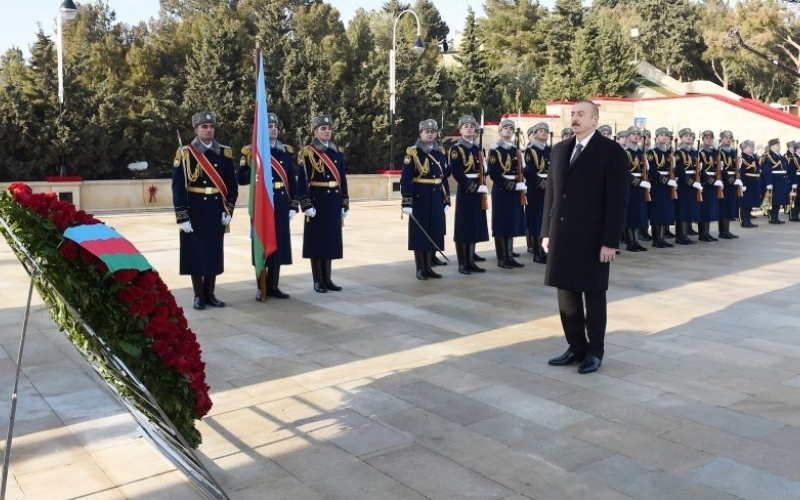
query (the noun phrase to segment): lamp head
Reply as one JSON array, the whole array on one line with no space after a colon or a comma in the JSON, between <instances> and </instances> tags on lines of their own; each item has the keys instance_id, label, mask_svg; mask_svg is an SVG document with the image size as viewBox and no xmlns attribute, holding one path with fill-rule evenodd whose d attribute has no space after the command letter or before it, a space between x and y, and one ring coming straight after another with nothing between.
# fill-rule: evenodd
<instances>
[{"instance_id":1,"label":"lamp head","mask_svg":"<svg viewBox=\"0 0 800 500\"><path fill-rule=\"evenodd\" d=\"M425 48L423 41L422 42L421 36L417 35L416 39L413 46L411 50L414 54L418 56L420 55L424 52Z\"/></svg>"},{"instance_id":2,"label":"lamp head","mask_svg":"<svg viewBox=\"0 0 800 500\"><path fill-rule=\"evenodd\" d=\"M73 0L62 0L59 9L59 13L61 17L65 20L69 20L73 19L77 16L78 10Z\"/></svg>"}]
</instances>

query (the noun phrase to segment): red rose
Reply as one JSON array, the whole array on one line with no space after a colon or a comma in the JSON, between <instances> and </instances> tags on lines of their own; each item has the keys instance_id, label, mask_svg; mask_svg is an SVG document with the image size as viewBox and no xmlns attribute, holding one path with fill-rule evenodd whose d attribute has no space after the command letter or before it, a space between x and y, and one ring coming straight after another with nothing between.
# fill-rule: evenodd
<instances>
[{"instance_id":1,"label":"red rose","mask_svg":"<svg viewBox=\"0 0 800 500\"><path fill-rule=\"evenodd\" d=\"M138 275L139 271L132 269L124 269L116 271L112 276L114 280L118 283L123 284L128 283L134 279Z\"/></svg>"},{"instance_id":2,"label":"red rose","mask_svg":"<svg viewBox=\"0 0 800 500\"><path fill-rule=\"evenodd\" d=\"M158 275L152 271L148 270L141 273L135 278L134 283L135 285L146 289L150 289L156 285L160 280Z\"/></svg>"},{"instance_id":3,"label":"red rose","mask_svg":"<svg viewBox=\"0 0 800 500\"><path fill-rule=\"evenodd\" d=\"M71 240L64 240L59 249L59 253L68 260L73 260L77 257L78 251L78 246Z\"/></svg>"},{"instance_id":4,"label":"red rose","mask_svg":"<svg viewBox=\"0 0 800 500\"><path fill-rule=\"evenodd\" d=\"M81 250L79 253L81 259L85 265L90 265L94 264L98 261L97 257L92 254L84 249L81 248Z\"/></svg>"},{"instance_id":5,"label":"red rose","mask_svg":"<svg viewBox=\"0 0 800 500\"><path fill-rule=\"evenodd\" d=\"M119 294L120 299L125 303L129 305L139 300L145 296L145 290L135 286L130 286L121 290Z\"/></svg>"},{"instance_id":6,"label":"red rose","mask_svg":"<svg viewBox=\"0 0 800 500\"><path fill-rule=\"evenodd\" d=\"M184 374L188 373L188 369L189 365L185 358L179 356L176 358L173 366L178 372Z\"/></svg>"},{"instance_id":7,"label":"red rose","mask_svg":"<svg viewBox=\"0 0 800 500\"><path fill-rule=\"evenodd\" d=\"M157 317L152 319L146 323L143 329L143 334L147 337L153 337L170 328L169 322Z\"/></svg>"},{"instance_id":8,"label":"red rose","mask_svg":"<svg viewBox=\"0 0 800 500\"><path fill-rule=\"evenodd\" d=\"M151 299L147 298L143 298L139 303L140 309L144 315L151 315L155 308L155 303Z\"/></svg>"}]
</instances>

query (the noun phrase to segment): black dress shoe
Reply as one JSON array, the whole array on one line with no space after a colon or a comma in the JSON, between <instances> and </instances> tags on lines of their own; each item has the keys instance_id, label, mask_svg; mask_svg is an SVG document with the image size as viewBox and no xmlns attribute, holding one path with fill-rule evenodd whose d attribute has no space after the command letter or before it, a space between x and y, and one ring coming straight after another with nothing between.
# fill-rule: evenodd
<instances>
[{"instance_id":1,"label":"black dress shoe","mask_svg":"<svg viewBox=\"0 0 800 500\"><path fill-rule=\"evenodd\" d=\"M202 297L198 296L194 296L193 308L196 309L201 310L205 309L205 303Z\"/></svg>"},{"instance_id":2,"label":"black dress shoe","mask_svg":"<svg viewBox=\"0 0 800 500\"><path fill-rule=\"evenodd\" d=\"M482 257L477 254L473 254L473 261L479 262L483 262L486 261L486 258Z\"/></svg>"},{"instance_id":3,"label":"black dress shoe","mask_svg":"<svg viewBox=\"0 0 800 500\"><path fill-rule=\"evenodd\" d=\"M784 224L785 222L785 221L778 219L776 220L769 220L768 222L771 224Z\"/></svg>"},{"instance_id":4,"label":"black dress shoe","mask_svg":"<svg viewBox=\"0 0 800 500\"><path fill-rule=\"evenodd\" d=\"M710 235L705 234L700 236L699 236L698 240L700 241L707 242L711 242L718 241L710 236Z\"/></svg>"},{"instance_id":5,"label":"black dress shoe","mask_svg":"<svg viewBox=\"0 0 800 500\"><path fill-rule=\"evenodd\" d=\"M332 281L329 280L322 283L327 290L334 291L341 291L343 287L335 285Z\"/></svg>"},{"instance_id":6,"label":"black dress shoe","mask_svg":"<svg viewBox=\"0 0 800 500\"><path fill-rule=\"evenodd\" d=\"M509 262L507 259L499 259L497 264L499 268L508 269L513 269L513 267Z\"/></svg>"},{"instance_id":7,"label":"black dress shoe","mask_svg":"<svg viewBox=\"0 0 800 500\"><path fill-rule=\"evenodd\" d=\"M751 222L746 222L748 223L742 223L741 226L743 228L754 228L758 227L758 225Z\"/></svg>"},{"instance_id":8,"label":"black dress shoe","mask_svg":"<svg viewBox=\"0 0 800 500\"><path fill-rule=\"evenodd\" d=\"M282 291L278 288L277 287L272 289L268 290L267 294L268 296L280 299L288 299L290 298L289 294L287 294Z\"/></svg>"},{"instance_id":9,"label":"black dress shoe","mask_svg":"<svg viewBox=\"0 0 800 500\"><path fill-rule=\"evenodd\" d=\"M324 285L321 281L318 281L314 282L314 291L320 293L327 293L327 290Z\"/></svg>"},{"instance_id":10,"label":"black dress shoe","mask_svg":"<svg viewBox=\"0 0 800 500\"><path fill-rule=\"evenodd\" d=\"M546 264L547 260L546 254L540 253L542 254L534 254L533 258L533 262L541 264Z\"/></svg>"},{"instance_id":11,"label":"black dress shoe","mask_svg":"<svg viewBox=\"0 0 800 500\"><path fill-rule=\"evenodd\" d=\"M575 362L580 362L584 360L584 356L575 353L569 350L568 350L559 356L551 359L548 362L549 365L554 366L566 366L571 364Z\"/></svg>"},{"instance_id":12,"label":"black dress shoe","mask_svg":"<svg viewBox=\"0 0 800 500\"><path fill-rule=\"evenodd\" d=\"M226 305L224 301L218 300L213 294L205 297L205 303L214 307L225 307Z\"/></svg>"},{"instance_id":13,"label":"black dress shoe","mask_svg":"<svg viewBox=\"0 0 800 500\"><path fill-rule=\"evenodd\" d=\"M598 370L602 363L601 359L596 356L589 355L581 364L578 370L580 374L586 374L594 372Z\"/></svg>"}]
</instances>

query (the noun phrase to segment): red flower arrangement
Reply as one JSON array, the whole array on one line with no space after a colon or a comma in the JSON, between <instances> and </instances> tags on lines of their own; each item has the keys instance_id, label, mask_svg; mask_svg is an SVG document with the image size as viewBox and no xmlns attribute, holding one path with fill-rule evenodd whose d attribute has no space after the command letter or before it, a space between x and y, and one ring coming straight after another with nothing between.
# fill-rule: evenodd
<instances>
[{"instance_id":1,"label":"red flower arrangement","mask_svg":"<svg viewBox=\"0 0 800 500\"><path fill-rule=\"evenodd\" d=\"M154 185L150 185L148 188L149 198L149 202L152 203L156 202L156 196L158 191L158 187Z\"/></svg>"},{"instance_id":2,"label":"red flower arrangement","mask_svg":"<svg viewBox=\"0 0 800 500\"><path fill-rule=\"evenodd\" d=\"M63 239L64 230L73 226L102 223L98 219L66 202L60 201L54 193L34 194L28 185L14 182L0 198L0 213L10 224L15 234L26 246L42 267L57 293L43 284L37 283L41 296L51 305L54 319L78 347L85 352L110 348L131 370L147 388L187 442L194 447L200 444L200 435L194 426L194 421L206 415L212 406L205 380L205 368L196 336L189 327L182 309L156 271L119 270L108 276L108 268L103 261L70 239ZM135 391L127 391L118 378L108 375L109 380L123 397L127 398L152 419L159 419ZM64 297L101 338L101 342L89 335L66 311L58 295ZM92 360L102 359L101 355L93 355Z\"/></svg>"}]
</instances>

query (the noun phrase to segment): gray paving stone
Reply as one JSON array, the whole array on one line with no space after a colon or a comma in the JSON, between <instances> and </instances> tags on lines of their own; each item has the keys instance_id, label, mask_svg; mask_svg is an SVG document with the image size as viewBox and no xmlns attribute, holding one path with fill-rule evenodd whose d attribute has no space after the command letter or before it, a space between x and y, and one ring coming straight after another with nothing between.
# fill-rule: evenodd
<instances>
[{"instance_id":1,"label":"gray paving stone","mask_svg":"<svg viewBox=\"0 0 800 500\"><path fill-rule=\"evenodd\" d=\"M499 414L499 410L491 405L472 398L472 392L465 395L458 394L424 381L420 381L398 387L389 391L395 396L430 412L451 420L461 425L466 425Z\"/></svg>"},{"instance_id":2,"label":"gray paving stone","mask_svg":"<svg viewBox=\"0 0 800 500\"><path fill-rule=\"evenodd\" d=\"M322 442L329 442L356 456L367 454L409 443L410 439L381 425L377 422L364 417L349 410L338 410L324 415L297 426L298 430L305 432L313 439Z\"/></svg>"},{"instance_id":3,"label":"gray paving stone","mask_svg":"<svg viewBox=\"0 0 800 500\"><path fill-rule=\"evenodd\" d=\"M496 385L468 393L469 397L542 426L557 430L590 418L591 416L563 405L548 400L516 389L501 385Z\"/></svg>"},{"instance_id":4,"label":"gray paving stone","mask_svg":"<svg viewBox=\"0 0 800 500\"><path fill-rule=\"evenodd\" d=\"M695 400L721 406L728 406L748 398L747 394L692 380L687 380L677 376L662 373L650 370L627 375L626 380L659 389L666 392L671 392Z\"/></svg>"},{"instance_id":5,"label":"gray paving stone","mask_svg":"<svg viewBox=\"0 0 800 500\"><path fill-rule=\"evenodd\" d=\"M689 477L693 480L731 494L743 499L750 500L800 499L800 484L772 474L723 458L719 458L691 472Z\"/></svg>"}]
</instances>

